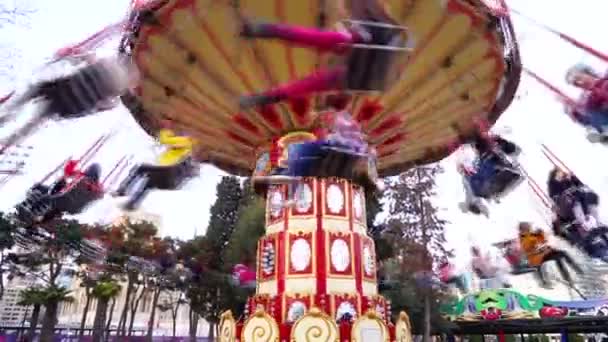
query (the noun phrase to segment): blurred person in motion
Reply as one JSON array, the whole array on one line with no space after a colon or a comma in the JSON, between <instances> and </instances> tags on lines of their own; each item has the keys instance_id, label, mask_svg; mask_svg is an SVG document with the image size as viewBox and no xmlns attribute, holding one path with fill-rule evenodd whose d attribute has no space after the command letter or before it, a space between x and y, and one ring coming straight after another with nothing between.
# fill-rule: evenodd
<instances>
[{"instance_id":1,"label":"blurred person in motion","mask_svg":"<svg viewBox=\"0 0 608 342\"><path fill-rule=\"evenodd\" d=\"M343 60L334 67L317 71L303 78L279 86L261 93L242 97L240 101L241 107L246 108L267 105L300 97L306 97L319 92L349 90L382 90L389 79L397 79L388 74L398 51L406 51L411 48L406 46L405 31L387 12L385 2L380 0L352 0L345 3L341 1L339 6L344 15L352 19L348 28L341 24L336 30L324 30L312 27L297 26L281 23L267 23L245 20L240 33L245 39L276 39L295 45L343 56Z\"/></svg>"},{"instance_id":2,"label":"blurred person in motion","mask_svg":"<svg viewBox=\"0 0 608 342\"><path fill-rule=\"evenodd\" d=\"M597 227L600 221L598 212L599 196L587 186L575 175L568 173L556 166L549 174L547 184L548 192L549 196L554 203L554 211L555 215L554 228L556 235L563 237L574 244L581 243L589 232ZM567 229L567 226L574 225L571 229Z\"/></svg>"},{"instance_id":3,"label":"blurred person in motion","mask_svg":"<svg viewBox=\"0 0 608 342\"><path fill-rule=\"evenodd\" d=\"M467 210L477 214L484 213L487 217L488 213L487 205L484 200L493 200L498 201L516 187L523 178L516 166L516 159L522 150L516 144L500 136L490 134L479 128L469 137L465 140L475 152L476 156L475 160L466 165L461 162L458 166L458 171L462 175L465 194L465 201L463 210Z\"/></svg>"},{"instance_id":4,"label":"blurred person in motion","mask_svg":"<svg viewBox=\"0 0 608 342\"><path fill-rule=\"evenodd\" d=\"M563 280L567 282L569 286L573 286L573 280L564 263L564 261L570 265L578 274L582 274L583 272L579 265L575 263L573 259L565 252L550 246L542 229L532 230L531 224L527 222L521 222L518 227L519 231L519 241L522 249L526 255L528 260L528 265L532 267L537 267L537 275L542 286L546 288L551 288L551 284L547 278L544 269L544 265L550 261L555 261Z\"/></svg>"},{"instance_id":5,"label":"blurred person in motion","mask_svg":"<svg viewBox=\"0 0 608 342\"><path fill-rule=\"evenodd\" d=\"M570 68L566 75L566 82L584 91L576 103L568 104L566 108L567 113L576 121L588 129L588 139L592 142L608 142L608 75L602 76L589 66L582 64L577 64Z\"/></svg>"},{"instance_id":6,"label":"blurred person in motion","mask_svg":"<svg viewBox=\"0 0 608 342\"><path fill-rule=\"evenodd\" d=\"M126 92L134 83L137 79L137 70L126 57L110 57L97 59L90 57L82 57L85 65L63 76L37 82L28 87L22 94L13 95L1 106L0 127L14 119L21 113L24 106L31 102L38 103L33 117L26 124L7 138L2 151L32 133L44 120L56 117L64 119L71 119L111 108L115 99Z\"/></svg>"},{"instance_id":7,"label":"blurred person in motion","mask_svg":"<svg viewBox=\"0 0 608 342\"><path fill-rule=\"evenodd\" d=\"M510 288L511 284L507 281L503 272L493 259L489 252L482 254L481 250L476 245L471 248L472 261L471 259L471 266L474 272L479 278L483 282L487 282L492 280L496 283L505 288Z\"/></svg>"}]
</instances>

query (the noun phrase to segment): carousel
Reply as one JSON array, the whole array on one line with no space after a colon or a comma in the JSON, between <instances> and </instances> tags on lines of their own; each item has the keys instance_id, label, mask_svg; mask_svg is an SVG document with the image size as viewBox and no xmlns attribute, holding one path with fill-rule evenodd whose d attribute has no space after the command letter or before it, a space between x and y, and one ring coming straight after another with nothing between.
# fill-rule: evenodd
<instances>
[{"instance_id":1,"label":"carousel","mask_svg":"<svg viewBox=\"0 0 608 342\"><path fill-rule=\"evenodd\" d=\"M137 89L121 98L134 117L149 134L155 135L164 120L169 120L199 143L193 155L197 161L208 162L232 174L249 177L267 200L266 232L258 244L256 294L248 300L245 319L236 320L229 311L224 313L220 325L220 341L410 341L410 321L404 312L392 324L390 303L378 294L375 248L366 228L365 194L383 177L396 175L414 166L434 162L448 156L482 122L491 125L510 104L519 83L521 65L510 19L499 7L479 0L413 0L359 1L367 10L356 9L355 3L339 6L337 1L173 0L150 2L129 21L130 28L121 45L121 53L131 57L141 74ZM279 168L284 169L295 145L320 141L329 122L346 111L358 125L371 152L339 158L341 150L334 150L311 162L312 166L269 181ZM296 33L313 33L322 38L341 29L351 32L364 29L372 39L355 42L310 43ZM295 192L297 196L294 205L281 205ZM328 82L327 75L340 75L342 82ZM382 6L382 14L368 9ZM325 77L325 84L311 82Z\"/></svg>"}]
</instances>

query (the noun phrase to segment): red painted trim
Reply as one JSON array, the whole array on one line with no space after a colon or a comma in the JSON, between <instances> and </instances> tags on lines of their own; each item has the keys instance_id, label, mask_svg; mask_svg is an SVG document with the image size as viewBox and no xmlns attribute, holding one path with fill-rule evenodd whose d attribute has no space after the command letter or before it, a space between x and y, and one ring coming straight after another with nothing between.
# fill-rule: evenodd
<instances>
[{"instance_id":1,"label":"red painted trim","mask_svg":"<svg viewBox=\"0 0 608 342\"><path fill-rule=\"evenodd\" d=\"M288 259L285 254L286 254L286 250L285 245L286 241L285 230L276 234L276 238L278 239L278 249L276 261L277 265L277 293L280 297L285 291L285 284L286 264L288 263Z\"/></svg>"},{"instance_id":2,"label":"red painted trim","mask_svg":"<svg viewBox=\"0 0 608 342\"><path fill-rule=\"evenodd\" d=\"M325 245L325 233L323 229L323 210L317 210L317 228L315 236L316 238L316 276L317 294L326 294L327 292L326 256ZM317 206L318 208L322 208L322 202L325 191L324 186L324 180L318 179L315 182Z\"/></svg>"},{"instance_id":3,"label":"red painted trim","mask_svg":"<svg viewBox=\"0 0 608 342\"><path fill-rule=\"evenodd\" d=\"M354 253L355 271L355 275L356 289L359 295L363 297L363 288L362 284L363 278L362 274L363 270L362 257L363 248L361 241L361 235L355 232L354 237L354 247L355 255Z\"/></svg>"}]
</instances>

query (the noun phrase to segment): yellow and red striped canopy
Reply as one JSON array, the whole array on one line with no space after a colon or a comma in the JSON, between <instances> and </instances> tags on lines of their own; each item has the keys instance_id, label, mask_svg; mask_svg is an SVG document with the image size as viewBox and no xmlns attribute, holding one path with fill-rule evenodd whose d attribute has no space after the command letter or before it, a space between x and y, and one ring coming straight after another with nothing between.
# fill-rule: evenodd
<instances>
[{"instance_id":1,"label":"yellow and red striped canopy","mask_svg":"<svg viewBox=\"0 0 608 342\"><path fill-rule=\"evenodd\" d=\"M236 174L247 175L254 169L256 158L262 150L267 149L273 139L292 131L309 130L321 108L323 94L302 100L274 105L263 110L240 111L238 101L240 96L258 92L307 75L331 63L331 56L320 55L317 51L293 46L278 41L244 40L238 36L243 17L273 22L279 22L316 27L323 25L329 29L342 20L347 19L331 0L170 0L155 11L158 23L143 25L135 41L133 57L143 75L136 99L144 109L136 117L145 127L164 118L169 118L198 139L201 145L199 157ZM483 4L477 0L386 0L387 10L393 18L407 28L415 43L413 52L401 55L392 72L399 80L384 92L353 93L348 109L360 123L379 156L378 167L381 175L395 174L417 163L441 159L451 152L447 145L455 140L459 129L466 131L472 127L475 117L493 123L499 114L493 111L505 74L504 43Z\"/></svg>"}]
</instances>

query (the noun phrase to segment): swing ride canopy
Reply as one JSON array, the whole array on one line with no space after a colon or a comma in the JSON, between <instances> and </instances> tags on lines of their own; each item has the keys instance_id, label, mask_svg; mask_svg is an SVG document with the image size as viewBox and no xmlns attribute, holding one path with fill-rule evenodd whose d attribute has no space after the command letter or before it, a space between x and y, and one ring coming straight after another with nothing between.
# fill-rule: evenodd
<instances>
[{"instance_id":1,"label":"swing ride canopy","mask_svg":"<svg viewBox=\"0 0 608 342\"><path fill-rule=\"evenodd\" d=\"M290 46L278 41L244 40L238 36L243 18L331 29L346 18L332 1L314 0L283 1L279 0L162 0L149 5L150 11L136 19L125 37L121 50L130 55L140 70L141 76L137 91L123 97L123 101L143 128L150 134L156 134L162 119L170 119L181 129L199 140L200 146L197 156L201 161L207 161L233 174L250 175L260 154L270 148L272 140L293 131L312 131L317 113L323 112L324 94L243 112L237 103L240 96L256 93L307 75L334 62L331 56L321 55L314 50ZM386 0L385 4L388 14L404 27L415 43L411 52L400 54L390 74L398 76L398 81L382 92L354 92L347 107L367 135L369 144L378 150L378 173L382 176L395 175L414 165L437 161L448 155L462 136L471 132L477 119L492 125L511 102L519 82L521 66L509 16L495 16L481 0Z\"/></svg>"}]
</instances>

